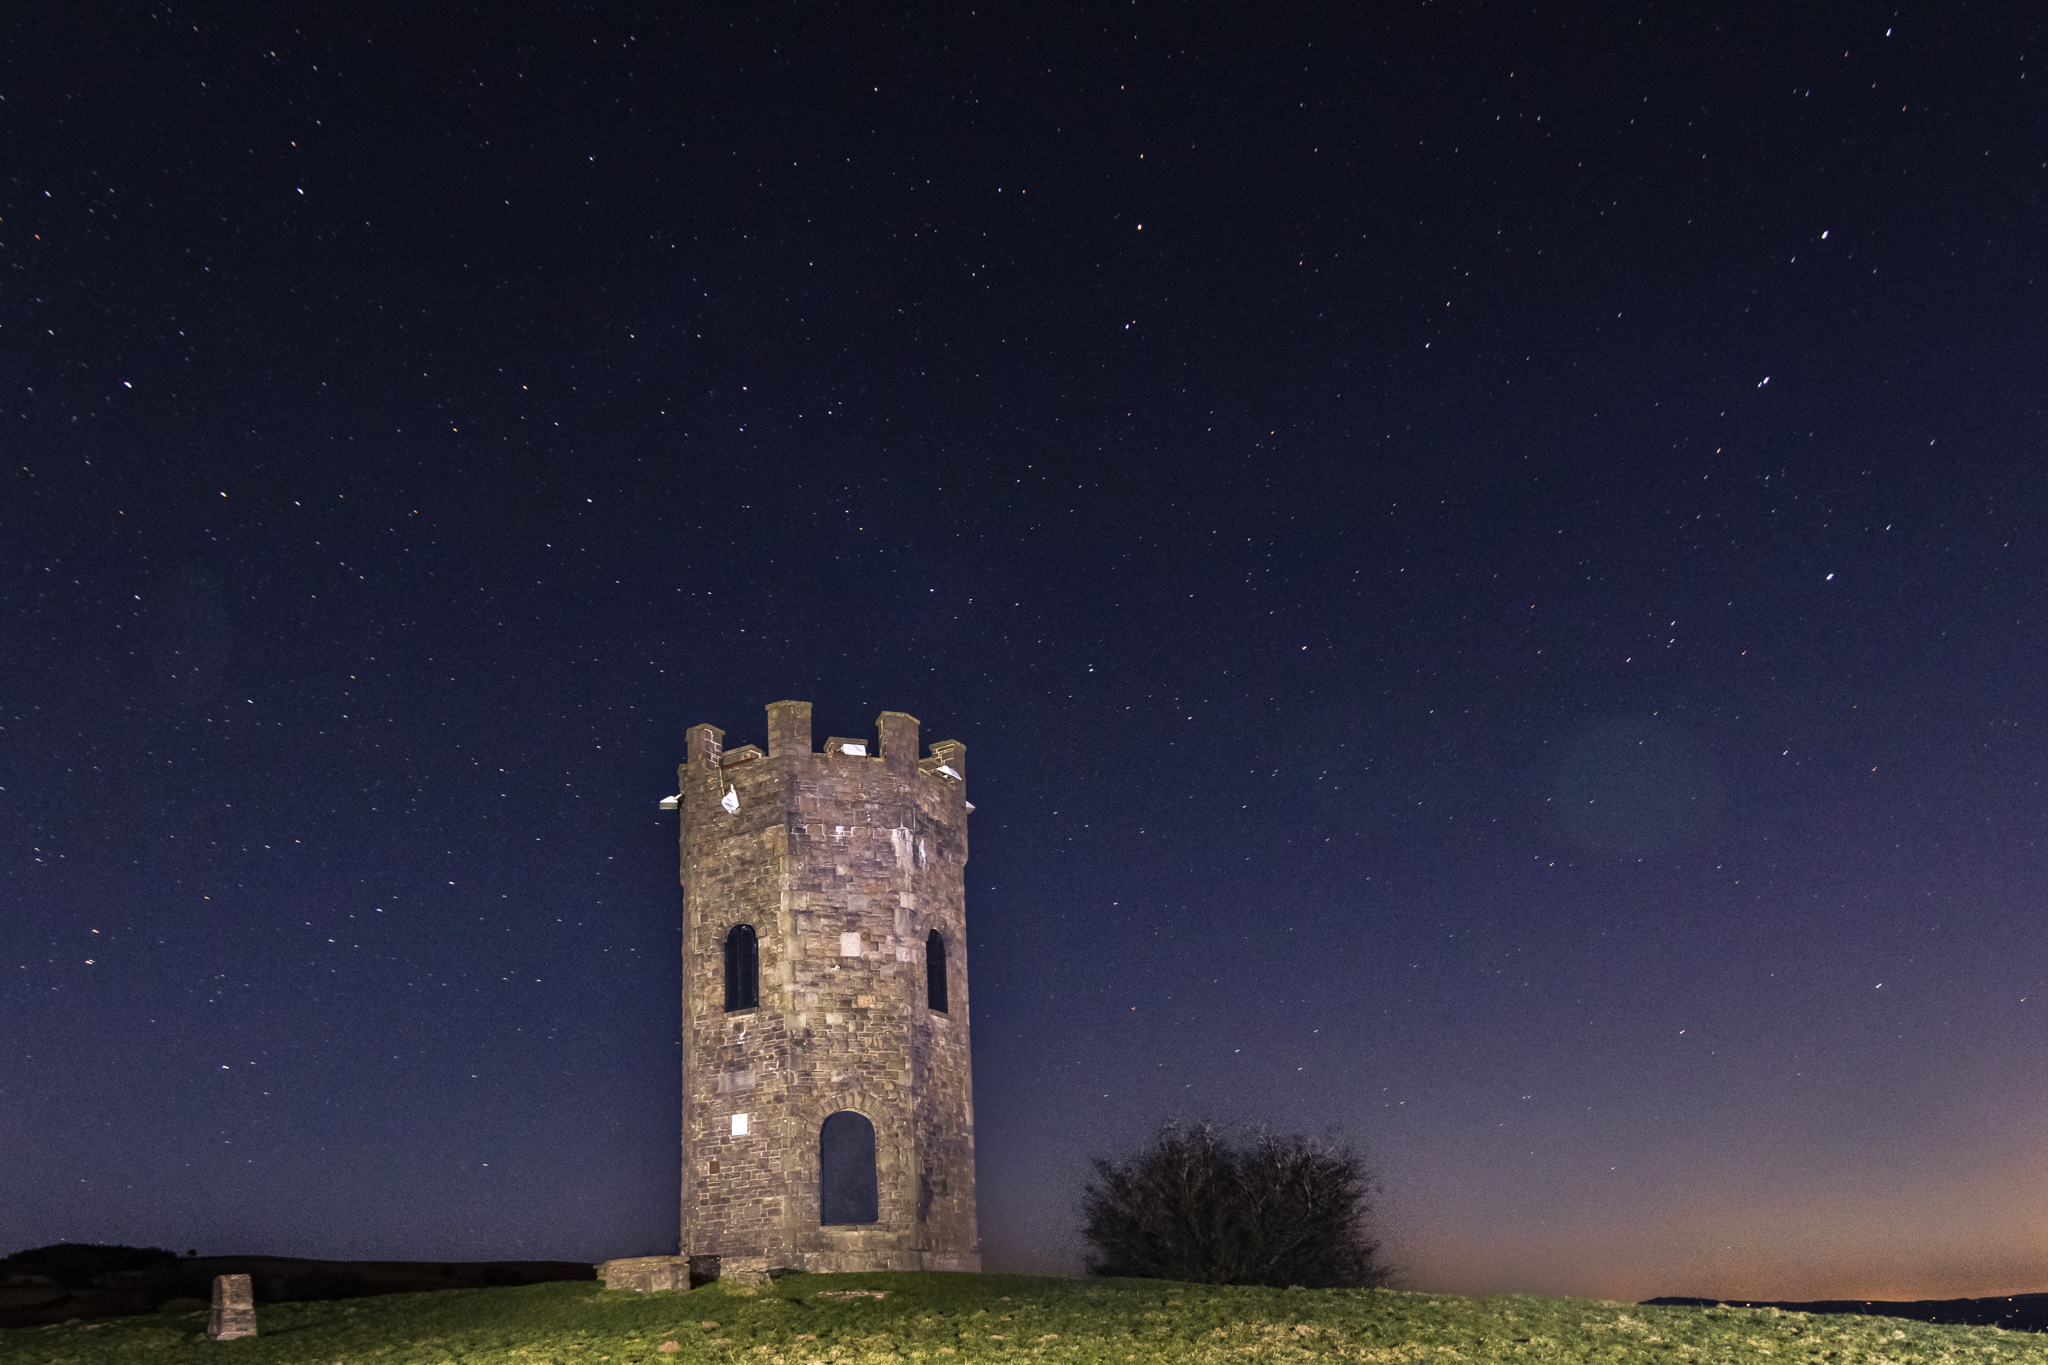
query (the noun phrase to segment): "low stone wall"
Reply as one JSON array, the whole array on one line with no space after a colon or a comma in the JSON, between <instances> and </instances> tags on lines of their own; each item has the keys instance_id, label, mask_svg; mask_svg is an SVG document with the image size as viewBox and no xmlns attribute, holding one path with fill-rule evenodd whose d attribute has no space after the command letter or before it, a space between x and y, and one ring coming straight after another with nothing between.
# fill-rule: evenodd
<instances>
[{"instance_id":1,"label":"low stone wall","mask_svg":"<svg viewBox=\"0 0 2048 1365\"><path fill-rule=\"evenodd\" d=\"M593 1265L605 1288L641 1292L686 1291L695 1285L717 1280L732 1284L763 1284L786 1269L820 1273L872 1270L878 1268L865 1256L812 1253L801 1256L802 1265L789 1267L771 1266L765 1256L650 1256L615 1259ZM917 1254L915 1262L883 1265L882 1269L980 1273L982 1260L977 1252L925 1252Z\"/></svg>"},{"instance_id":2,"label":"low stone wall","mask_svg":"<svg viewBox=\"0 0 2048 1365\"><path fill-rule=\"evenodd\" d=\"M597 1276L607 1289L633 1290L638 1292L685 1291L690 1288L690 1269L688 1259L680 1256L644 1256L609 1260L595 1265Z\"/></svg>"},{"instance_id":3,"label":"low stone wall","mask_svg":"<svg viewBox=\"0 0 2048 1365\"><path fill-rule=\"evenodd\" d=\"M975 1273L981 1273L981 1258L979 1252L952 1252L926 1251L921 1253L922 1269L929 1271Z\"/></svg>"}]
</instances>

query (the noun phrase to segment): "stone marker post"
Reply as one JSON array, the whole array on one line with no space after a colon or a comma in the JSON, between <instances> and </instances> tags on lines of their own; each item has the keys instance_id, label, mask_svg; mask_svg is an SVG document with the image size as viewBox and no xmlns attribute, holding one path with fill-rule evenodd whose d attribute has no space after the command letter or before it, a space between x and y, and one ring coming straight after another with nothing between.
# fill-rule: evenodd
<instances>
[{"instance_id":1,"label":"stone marker post","mask_svg":"<svg viewBox=\"0 0 2048 1365\"><path fill-rule=\"evenodd\" d=\"M213 1298L208 1329L208 1336L219 1342L257 1335L251 1275L246 1274L216 1276L213 1285Z\"/></svg>"}]
</instances>

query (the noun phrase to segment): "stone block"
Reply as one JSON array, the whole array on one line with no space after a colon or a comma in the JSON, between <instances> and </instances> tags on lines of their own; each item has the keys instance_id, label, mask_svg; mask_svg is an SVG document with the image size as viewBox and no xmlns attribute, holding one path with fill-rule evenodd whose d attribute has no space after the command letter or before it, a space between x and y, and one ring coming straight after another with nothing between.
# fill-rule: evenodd
<instances>
[{"instance_id":1,"label":"stone block","mask_svg":"<svg viewBox=\"0 0 2048 1365\"><path fill-rule=\"evenodd\" d=\"M770 1280L768 1257L762 1256L733 1255L721 1255L718 1276L719 1283L727 1285L767 1285Z\"/></svg>"},{"instance_id":2,"label":"stone block","mask_svg":"<svg viewBox=\"0 0 2048 1365\"><path fill-rule=\"evenodd\" d=\"M595 1270L606 1288L648 1292L686 1290L690 1287L689 1264L687 1258L679 1256L647 1256L632 1258L620 1258L596 1264Z\"/></svg>"},{"instance_id":3,"label":"stone block","mask_svg":"<svg viewBox=\"0 0 2048 1365\"><path fill-rule=\"evenodd\" d=\"M217 1275L213 1282L213 1295L207 1335L218 1342L257 1335L257 1329L251 1276L247 1274Z\"/></svg>"},{"instance_id":4,"label":"stone block","mask_svg":"<svg viewBox=\"0 0 2048 1365\"><path fill-rule=\"evenodd\" d=\"M921 1254L921 1269L928 1271L976 1273L981 1272L981 1259L978 1252L956 1252L926 1251Z\"/></svg>"}]
</instances>

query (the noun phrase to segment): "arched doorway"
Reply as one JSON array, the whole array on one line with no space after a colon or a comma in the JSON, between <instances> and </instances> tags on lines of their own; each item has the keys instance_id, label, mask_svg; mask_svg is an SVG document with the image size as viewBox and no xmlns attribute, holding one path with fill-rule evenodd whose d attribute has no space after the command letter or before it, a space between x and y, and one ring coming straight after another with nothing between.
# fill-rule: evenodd
<instances>
[{"instance_id":1,"label":"arched doorway","mask_svg":"<svg viewBox=\"0 0 2048 1365\"><path fill-rule=\"evenodd\" d=\"M854 1110L833 1112L823 1122L820 1133L820 1225L875 1223L879 1221L875 1131L870 1119Z\"/></svg>"}]
</instances>

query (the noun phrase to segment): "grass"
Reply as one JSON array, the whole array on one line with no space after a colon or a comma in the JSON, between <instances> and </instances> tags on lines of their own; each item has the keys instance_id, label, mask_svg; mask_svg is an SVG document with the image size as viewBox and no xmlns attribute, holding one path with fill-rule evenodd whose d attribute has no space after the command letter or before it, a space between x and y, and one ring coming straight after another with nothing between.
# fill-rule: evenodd
<instances>
[{"instance_id":1,"label":"grass","mask_svg":"<svg viewBox=\"0 0 2048 1365\"><path fill-rule=\"evenodd\" d=\"M761 1290L713 1285L692 1292L642 1295L571 1283L261 1306L258 1336L222 1344L206 1339L204 1314L160 1315L0 1331L0 1365L543 1365L665 1365L712 1361L744 1365L870 1365L1024 1358L1047 1365L1263 1361L1456 1362L1760 1362L1843 1365L1861 1362L2048 1362L2048 1336L1975 1327L1943 1327L1881 1317L1815 1316L1771 1309L1659 1308L1585 1300L1510 1296L1474 1298L1383 1290L1276 1291L1139 1281L935 1274L789 1275Z\"/></svg>"}]
</instances>

